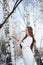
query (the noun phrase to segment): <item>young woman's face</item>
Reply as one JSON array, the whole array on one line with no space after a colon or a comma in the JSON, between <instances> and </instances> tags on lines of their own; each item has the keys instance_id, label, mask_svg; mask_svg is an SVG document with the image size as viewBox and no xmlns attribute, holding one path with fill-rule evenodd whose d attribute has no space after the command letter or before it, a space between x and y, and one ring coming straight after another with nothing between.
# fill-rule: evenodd
<instances>
[{"instance_id":1,"label":"young woman's face","mask_svg":"<svg viewBox=\"0 0 43 65\"><path fill-rule=\"evenodd\" d=\"M29 35L28 28L26 28L25 32L28 36Z\"/></svg>"}]
</instances>

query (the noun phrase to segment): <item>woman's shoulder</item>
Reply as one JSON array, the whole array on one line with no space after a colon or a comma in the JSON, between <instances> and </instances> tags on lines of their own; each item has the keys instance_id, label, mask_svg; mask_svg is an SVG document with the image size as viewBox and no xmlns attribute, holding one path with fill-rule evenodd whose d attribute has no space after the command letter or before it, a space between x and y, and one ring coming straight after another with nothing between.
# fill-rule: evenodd
<instances>
[{"instance_id":1,"label":"woman's shoulder","mask_svg":"<svg viewBox=\"0 0 43 65\"><path fill-rule=\"evenodd\" d=\"M27 38L23 41L27 42L25 41L32 41L32 37L31 36L27 36Z\"/></svg>"},{"instance_id":2,"label":"woman's shoulder","mask_svg":"<svg viewBox=\"0 0 43 65\"><path fill-rule=\"evenodd\" d=\"M27 39L32 39L32 37L30 36L28 36Z\"/></svg>"},{"instance_id":3,"label":"woman's shoulder","mask_svg":"<svg viewBox=\"0 0 43 65\"><path fill-rule=\"evenodd\" d=\"M32 42L33 40L31 36L28 36L26 40L29 42Z\"/></svg>"}]
</instances>

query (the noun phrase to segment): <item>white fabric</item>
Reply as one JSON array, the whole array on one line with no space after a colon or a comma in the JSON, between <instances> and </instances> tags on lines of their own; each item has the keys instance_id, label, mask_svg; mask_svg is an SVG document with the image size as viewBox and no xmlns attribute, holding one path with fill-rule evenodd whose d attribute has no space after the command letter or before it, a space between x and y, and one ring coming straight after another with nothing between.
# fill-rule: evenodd
<instances>
[{"instance_id":1,"label":"white fabric","mask_svg":"<svg viewBox=\"0 0 43 65\"><path fill-rule=\"evenodd\" d=\"M33 52L31 51L30 46L32 43L32 37L28 36L23 42L22 44L21 42L22 48L22 52L24 60L25 65L37 65L36 62L34 64L35 59L34 58Z\"/></svg>"},{"instance_id":2,"label":"white fabric","mask_svg":"<svg viewBox=\"0 0 43 65\"><path fill-rule=\"evenodd\" d=\"M32 37L28 36L21 44L23 48L25 48L29 46L29 48L32 43Z\"/></svg>"}]
</instances>

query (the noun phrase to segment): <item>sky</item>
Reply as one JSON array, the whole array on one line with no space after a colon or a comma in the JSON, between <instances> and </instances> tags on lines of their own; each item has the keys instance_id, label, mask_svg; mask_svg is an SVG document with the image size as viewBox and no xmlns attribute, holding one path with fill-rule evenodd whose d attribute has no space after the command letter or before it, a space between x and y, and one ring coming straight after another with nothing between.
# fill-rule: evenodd
<instances>
[{"instance_id":1,"label":"sky","mask_svg":"<svg viewBox=\"0 0 43 65\"><path fill-rule=\"evenodd\" d=\"M3 8L2 10L3 7L1 3L0 4L0 23L2 23L3 17ZM10 11L12 11L14 4L15 3L11 1L13 0L10 0L9 3L9 4L11 7L10 6ZM20 3L19 8L23 16L24 9L22 3L21 5ZM30 5L29 3L30 10L33 9L33 2L34 1L30 0L29 1ZM19 13L18 11L17 13ZM3 0L1 0L1 1L2 1ZM20 16L20 15L19 14L19 16ZM19 18L19 17L18 16L18 18Z\"/></svg>"}]
</instances>

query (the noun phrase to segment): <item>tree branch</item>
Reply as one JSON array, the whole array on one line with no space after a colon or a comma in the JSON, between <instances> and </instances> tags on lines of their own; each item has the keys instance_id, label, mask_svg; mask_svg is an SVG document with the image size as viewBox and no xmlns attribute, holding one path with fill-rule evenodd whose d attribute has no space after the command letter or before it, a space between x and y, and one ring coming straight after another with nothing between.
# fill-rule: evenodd
<instances>
[{"instance_id":1,"label":"tree branch","mask_svg":"<svg viewBox=\"0 0 43 65\"><path fill-rule=\"evenodd\" d=\"M6 22L7 20L13 13L17 7L22 1L23 0L17 0L13 8L13 9L3 22L4 23L0 24L0 30Z\"/></svg>"}]
</instances>

